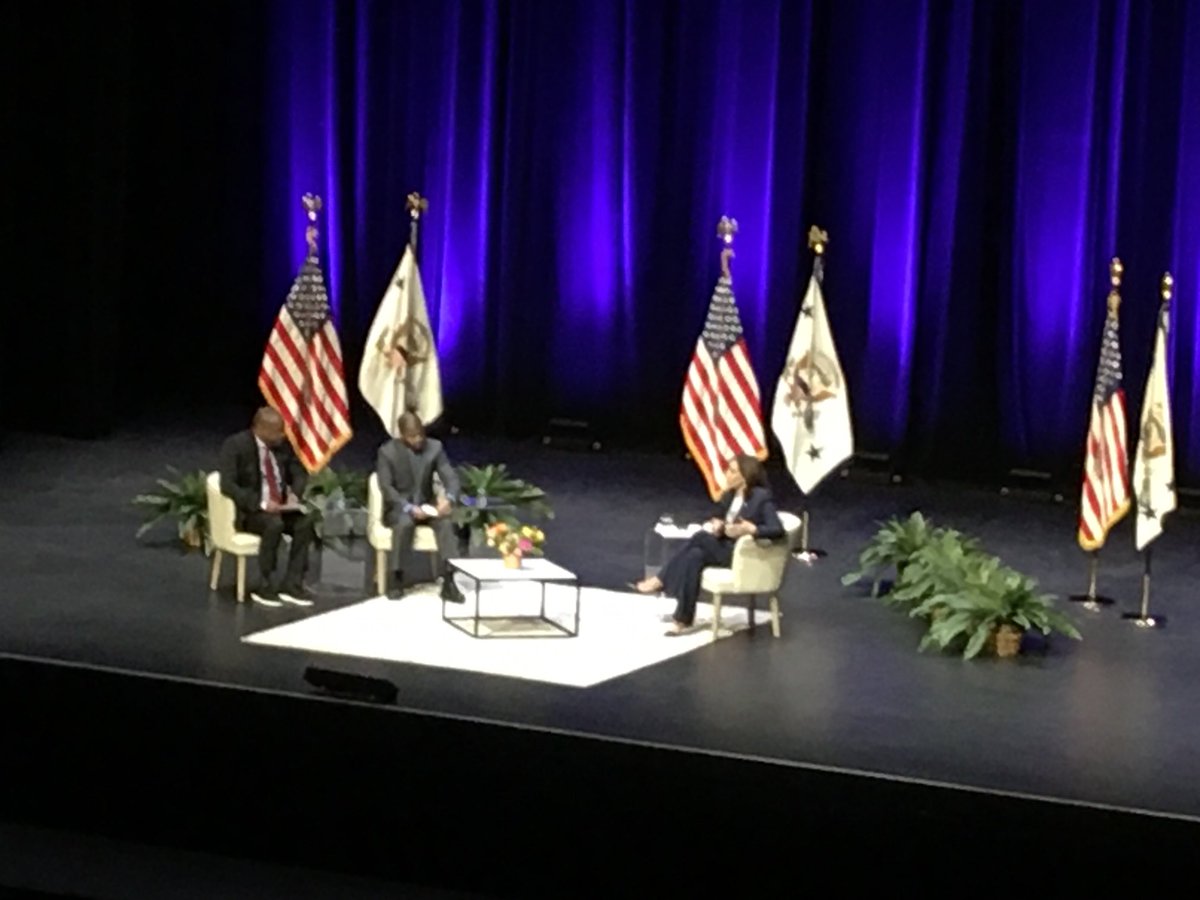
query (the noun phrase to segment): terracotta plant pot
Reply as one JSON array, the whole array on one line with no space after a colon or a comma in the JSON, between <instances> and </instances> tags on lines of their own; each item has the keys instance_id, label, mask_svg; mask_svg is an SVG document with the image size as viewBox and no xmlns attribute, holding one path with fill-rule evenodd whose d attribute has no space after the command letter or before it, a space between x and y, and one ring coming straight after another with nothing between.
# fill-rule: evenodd
<instances>
[{"instance_id":1,"label":"terracotta plant pot","mask_svg":"<svg viewBox=\"0 0 1200 900\"><path fill-rule=\"evenodd\" d=\"M1011 658L1017 656L1020 651L1022 631L1013 625L1004 624L999 627L993 636L996 656L1000 658Z\"/></svg>"},{"instance_id":2,"label":"terracotta plant pot","mask_svg":"<svg viewBox=\"0 0 1200 900\"><path fill-rule=\"evenodd\" d=\"M203 544L203 536L200 530L195 528L188 528L182 532L181 539L186 546L190 548L200 548Z\"/></svg>"}]
</instances>

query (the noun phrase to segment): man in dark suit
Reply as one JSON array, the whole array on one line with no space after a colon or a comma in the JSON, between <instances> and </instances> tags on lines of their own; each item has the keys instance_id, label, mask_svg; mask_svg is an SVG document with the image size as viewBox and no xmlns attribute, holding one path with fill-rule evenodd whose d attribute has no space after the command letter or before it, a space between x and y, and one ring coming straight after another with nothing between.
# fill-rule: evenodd
<instances>
[{"instance_id":1,"label":"man in dark suit","mask_svg":"<svg viewBox=\"0 0 1200 900\"><path fill-rule=\"evenodd\" d=\"M221 492L233 500L237 508L237 529L262 536L259 556L261 582L251 595L254 601L263 605L279 607L284 602L300 606L311 606L313 601L303 586L309 547L314 538L314 522L303 510L301 502L308 476L286 439L283 420L277 410L263 406L255 414L251 428L229 437L222 446L219 459ZM279 545L285 533L293 536L286 574L278 585L273 580Z\"/></svg>"},{"instance_id":2,"label":"man in dark suit","mask_svg":"<svg viewBox=\"0 0 1200 900\"><path fill-rule=\"evenodd\" d=\"M377 473L384 504L383 522L393 530L392 565L394 585L388 596L399 597L403 576L400 563L411 550L415 527L419 524L431 526L436 534L439 555L443 561L442 597L458 603L463 599L455 584L445 560L456 545L455 527L449 513L460 492L459 477L447 456L441 442L426 436L424 425L414 412L405 412L398 421L399 437L384 444L378 452ZM440 478L445 497L438 498L434 493L434 473Z\"/></svg>"}]
</instances>

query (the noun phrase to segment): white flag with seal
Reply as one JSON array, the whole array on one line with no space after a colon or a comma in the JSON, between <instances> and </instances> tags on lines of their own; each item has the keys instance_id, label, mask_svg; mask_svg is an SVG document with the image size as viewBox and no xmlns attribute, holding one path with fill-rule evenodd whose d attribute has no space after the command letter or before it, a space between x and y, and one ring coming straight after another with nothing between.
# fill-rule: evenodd
<instances>
[{"instance_id":1,"label":"white flag with seal","mask_svg":"<svg viewBox=\"0 0 1200 900\"><path fill-rule=\"evenodd\" d=\"M1152 364L1143 401L1133 478L1137 502L1137 515L1135 527L1135 541L1138 551L1142 550L1163 531L1163 518L1177 507L1174 479L1173 447L1166 351L1169 315L1168 303L1164 300L1160 310Z\"/></svg>"},{"instance_id":2,"label":"white flag with seal","mask_svg":"<svg viewBox=\"0 0 1200 900\"><path fill-rule=\"evenodd\" d=\"M444 412L437 349L430 326L425 297L418 267L412 247L408 245L379 306L368 335L359 375L359 387L363 396L378 414L389 434L398 437L397 420L406 411L414 411L427 426Z\"/></svg>"},{"instance_id":3,"label":"white flag with seal","mask_svg":"<svg viewBox=\"0 0 1200 900\"><path fill-rule=\"evenodd\" d=\"M853 455L853 434L847 388L830 329L818 274L816 270L810 280L789 348L786 364L777 384L772 413L772 428L781 445L789 470L800 489L807 494L823 479Z\"/></svg>"}]
</instances>

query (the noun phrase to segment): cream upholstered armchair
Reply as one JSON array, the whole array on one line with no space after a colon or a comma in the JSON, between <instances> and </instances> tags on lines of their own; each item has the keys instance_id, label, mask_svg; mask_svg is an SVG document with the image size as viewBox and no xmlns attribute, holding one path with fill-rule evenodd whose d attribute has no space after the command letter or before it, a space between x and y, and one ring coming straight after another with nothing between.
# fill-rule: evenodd
<instances>
[{"instance_id":1,"label":"cream upholstered armchair","mask_svg":"<svg viewBox=\"0 0 1200 900\"><path fill-rule=\"evenodd\" d=\"M216 591L224 554L228 553L236 558L236 594L238 602L245 602L246 558L258 555L261 541L258 535L236 531L236 507L233 500L221 493L219 472L210 472L206 480L206 488L209 529L213 552L210 580L210 589Z\"/></svg>"},{"instance_id":2,"label":"cream upholstered armchair","mask_svg":"<svg viewBox=\"0 0 1200 900\"><path fill-rule=\"evenodd\" d=\"M757 595L768 595L772 622L772 633L777 639L780 635L780 614L778 595L792 550L799 536L800 518L782 511L779 516L786 533L785 539L772 541L760 540L748 535L739 538L734 547L733 557L730 568L709 567L702 570L700 588L713 597L712 637L717 640L720 626L722 601L725 596L747 595L752 598L749 612L751 628L755 626L753 598Z\"/></svg>"},{"instance_id":3,"label":"cream upholstered armchair","mask_svg":"<svg viewBox=\"0 0 1200 900\"><path fill-rule=\"evenodd\" d=\"M393 547L393 530L383 524L383 497L376 473L371 473L368 482L368 540L375 553L375 578L377 591L381 595L386 594L388 574L388 557ZM432 528L419 524L414 530L413 549L422 552L437 554L438 550L436 536ZM437 571L436 561L433 571Z\"/></svg>"}]
</instances>

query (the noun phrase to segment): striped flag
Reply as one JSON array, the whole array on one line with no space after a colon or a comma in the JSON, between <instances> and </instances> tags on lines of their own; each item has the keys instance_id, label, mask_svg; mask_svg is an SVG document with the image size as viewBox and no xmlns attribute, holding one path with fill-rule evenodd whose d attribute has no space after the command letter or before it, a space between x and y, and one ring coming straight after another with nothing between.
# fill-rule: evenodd
<instances>
[{"instance_id":1,"label":"striped flag","mask_svg":"<svg viewBox=\"0 0 1200 900\"><path fill-rule=\"evenodd\" d=\"M328 298L316 251L315 236L310 241L308 254L281 309L267 342L258 379L259 386L267 402L283 416L287 434L300 460L310 473L321 469L352 436L340 344L330 313Z\"/></svg>"},{"instance_id":2,"label":"striped flag","mask_svg":"<svg viewBox=\"0 0 1200 900\"><path fill-rule=\"evenodd\" d=\"M1116 297L1110 297L1108 315L1105 323L1086 445L1084 473L1078 536L1079 544L1086 550L1097 550L1103 545L1110 529L1128 512L1130 505L1127 446L1126 405L1122 382L1121 359Z\"/></svg>"},{"instance_id":3,"label":"striped flag","mask_svg":"<svg viewBox=\"0 0 1200 900\"><path fill-rule=\"evenodd\" d=\"M729 277L723 274L719 279L711 299L704 327L687 372L680 415L680 424L685 442L704 477L711 495L715 500L722 493L725 469L735 455L744 454L765 458L767 454L762 423L759 387L748 357L748 352Z\"/></svg>"}]
</instances>

